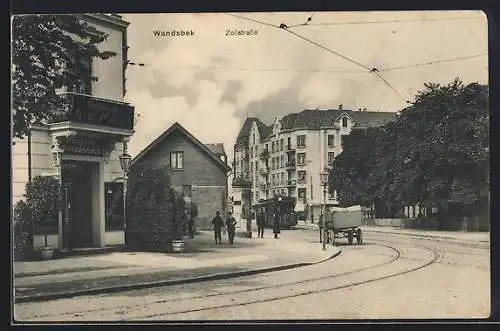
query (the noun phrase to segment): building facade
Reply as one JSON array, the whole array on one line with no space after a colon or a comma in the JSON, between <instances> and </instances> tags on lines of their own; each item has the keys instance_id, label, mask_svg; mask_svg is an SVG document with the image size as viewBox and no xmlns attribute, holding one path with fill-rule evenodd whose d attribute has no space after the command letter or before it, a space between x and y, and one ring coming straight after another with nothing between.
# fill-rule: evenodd
<instances>
[{"instance_id":1,"label":"building facade","mask_svg":"<svg viewBox=\"0 0 500 331\"><path fill-rule=\"evenodd\" d=\"M212 229L211 221L217 211L220 211L222 216L226 215L227 210L228 188L227 179L231 170L227 163L227 158L223 144L203 144L183 127L179 123L175 123L138 154L131 162L131 168L143 162L147 162L151 167L169 169L172 187L184 196L188 202L193 202L197 205L198 211L196 222L196 228L202 230Z\"/></svg>"},{"instance_id":2,"label":"building facade","mask_svg":"<svg viewBox=\"0 0 500 331\"><path fill-rule=\"evenodd\" d=\"M83 247L117 245L124 244L124 221L119 202L123 188L123 172L120 165L119 156L127 151L127 142L133 133L134 119L134 107L124 102L125 86L125 69L127 61L127 23L119 15L103 14L78 15L83 20L109 35L107 40L98 45L99 49L113 51L117 55L106 60L94 58L89 60L89 69L98 80L85 82L59 92L68 100L66 109L54 109L55 119L30 127L30 134L22 139L14 138L12 149L12 175L13 203L24 199L25 187L35 176L55 176L62 186L62 201L56 226L46 229L46 233L34 233L33 244L35 250L45 245L45 235L47 235L47 244L61 250ZM117 211L112 217L107 211L108 207ZM116 206L108 206L111 201L117 202Z\"/></svg>"},{"instance_id":3,"label":"building facade","mask_svg":"<svg viewBox=\"0 0 500 331\"><path fill-rule=\"evenodd\" d=\"M277 119L270 125L266 125L256 118L247 119L235 144L235 173L240 174L248 174L249 185L247 189L250 193L247 201L242 201L243 205L250 205L253 211L270 200L280 196L292 197L295 201L294 210L298 217L315 222L319 219L323 202L328 207L338 204L336 191L328 192L325 197L320 174L324 169L329 167L334 160L342 151L342 137L350 134L352 130L381 125L395 118L397 113L344 110L340 104L339 109L321 110L305 110L299 113L293 113ZM248 161L243 161L243 155L248 155ZM242 139L246 142L245 146L241 143ZM236 154L237 147L240 155Z\"/></svg>"}]
</instances>

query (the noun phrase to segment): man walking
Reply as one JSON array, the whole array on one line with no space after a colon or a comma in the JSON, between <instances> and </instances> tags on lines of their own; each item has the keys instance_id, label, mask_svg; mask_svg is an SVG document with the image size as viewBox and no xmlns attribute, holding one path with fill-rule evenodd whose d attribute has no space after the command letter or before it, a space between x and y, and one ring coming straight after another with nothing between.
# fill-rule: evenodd
<instances>
[{"instance_id":1,"label":"man walking","mask_svg":"<svg viewBox=\"0 0 500 331\"><path fill-rule=\"evenodd\" d=\"M222 238L221 234L223 223L223 221L221 217L220 216L220 212L218 211L216 211L216 215L213 219L212 222L214 230L215 243L218 244L222 244Z\"/></svg>"},{"instance_id":2,"label":"man walking","mask_svg":"<svg viewBox=\"0 0 500 331\"><path fill-rule=\"evenodd\" d=\"M235 227L237 222L236 221L234 217L233 218L231 212L228 212L228 214L226 222L226 226L228 234L229 244L233 244L235 235Z\"/></svg>"},{"instance_id":3,"label":"man walking","mask_svg":"<svg viewBox=\"0 0 500 331\"><path fill-rule=\"evenodd\" d=\"M265 216L262 210L261 210L257 216L256 222L257 221L258 232L258 236L259 238L263 238L264 229L265 221Z\"/></svg>"}]
</instances>

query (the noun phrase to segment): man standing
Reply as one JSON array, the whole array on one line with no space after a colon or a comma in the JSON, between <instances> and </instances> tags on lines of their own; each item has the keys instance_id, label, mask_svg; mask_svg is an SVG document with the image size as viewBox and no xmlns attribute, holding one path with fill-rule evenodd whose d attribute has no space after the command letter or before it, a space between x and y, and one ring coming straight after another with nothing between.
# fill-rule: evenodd
<instances>
[{"instance_id":1,"label":"man standing","mask_svg":"<svg viewBox=\"0 0 500 331\"><path fill-rule=\"evenodd\" d=\"M235 227L237 222L236 221L234 217L233 218L231 212L228 212L227 220L226 221L226 225L228 234L229 244L233 244L234 239L235 235Z\"/></svg>"},{"instance_id":2,"label":"man standing","mask_svg":"<svg viewBox=\"0 0 500 331\"><path fill-rule=\"evenodd\" d=\"M261 210L257 216L256 222L257 221L258 232L258 236L259 238L263 238L264 229L265 221L265 216L262 210Z\"/></svg>"},{"instance_id":3,"label":"man standing","mask_svg":"<svg viewBox=\"0 0 500 331\"><path fill-rule=\"evenodd\" d=\"M273 225L274 238L278 239L278 234L280 234L280 217L278 213L276 212L275 211Z\"/></svg>"},{"instance_id":4,"label":"man standing","mask_svg":"<svg viewBox=\"0 0 500 331\"><path fill-rule=\"evenodd\" d=\"M214 232L215 240L216 244L222 244L222 239L221 232L223 224L223 221L221 217L220 216L220 212L218 211L216 211L216 216L213 218L212 223L214 228Z\"/></svg>"}]
</instances>

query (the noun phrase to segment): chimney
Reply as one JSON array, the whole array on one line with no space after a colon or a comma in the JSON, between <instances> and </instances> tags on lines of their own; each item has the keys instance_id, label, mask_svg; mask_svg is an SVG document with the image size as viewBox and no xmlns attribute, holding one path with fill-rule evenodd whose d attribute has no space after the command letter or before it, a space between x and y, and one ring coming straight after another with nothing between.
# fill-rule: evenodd
<instances>
[{"instance_id":1,"label":"chimney","mask_svg":"<svg viewBox=\"0 0 500 331\"><path fill-rule=\"evenodd\" d=\"M339 110L343 110L343 104L339 104L338 108Z\"/></svg>"}]
</instances>

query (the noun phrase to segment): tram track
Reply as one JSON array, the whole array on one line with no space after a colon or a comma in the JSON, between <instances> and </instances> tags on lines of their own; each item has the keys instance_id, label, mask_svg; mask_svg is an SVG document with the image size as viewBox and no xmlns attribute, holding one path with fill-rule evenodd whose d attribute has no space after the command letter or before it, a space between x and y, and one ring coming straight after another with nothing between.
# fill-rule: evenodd
<instances>
[{"instance_id":1,"label":"tram track","mask_svg":"<svg viewBox=\"0 0 500 331\"><path fill-rule=\"evenodd\" d=\"M79 311L77 315L73 312L69 312L54 314L37 315L36 318L45 318L53 316L61 316L68 315L81 316L87 313L100 312L104 312L108 311L112 314L121 314L144 308L151 305L159 305L173 303L181 304L188 307L174 311L141 315L132 319L148 319L163 316L167 316L228 308L236 306L241 306L282 300L302 296L344 289L390 278L402 275L422 269L434 263L440 259L440 253L434 249L427 247L419 247L431 252L432 258L412 268L374 278L365 279L360 281L323 288L316 290L300 290L300 285L311 285L312 283L338 279L349 275L360 274L369 270L375 270L395 263L401 260L403 256L407 254L404 249L399 248L389 244L377 243L365 245L381 246L386 248L391 251L391 258L386 261L363 267L338 273L330 274L324 276L305 279L298 281L248 288L224 293L218 292L209 294L192 296L187 298L170 298L144 302L140 304L115 306L111 308L102 308ZM263 291L289 287L292 293L270 297L263 297L257 294ZM217 303L217 301L229 301L228 303L211 305L203 307L196 307L196 301L205 299L212 298L212 302ZM237 301L231 300L229 298L238 294L252 293L253 291L254 295L241 298ZM130 318L118 319L124 321L130 320ZM245 276L237 278L247 278Z\"/></svg>"},{"instance_id":2,"label":"tram track","mask_svg":"<svg viewBox=\"0 0 500 331\"><path fill-rule=\"evenodd\" d=\"M300 291L297 293L287 295L283 295L265 299L251 300L243 302L232 302L228 304L207 307L188 309L178 311L140 316L139 319L147 319L160 316L166 316L175 315L228 308L247 305L277 301L287 299L333 291L362 285L374 282L392 278L403 275L423 269L437 262L441 259L441 255L438 250L425 246L420 247L432 253L432 258L424 263L412 268L402 271L383 276L352 283L315 290L307 291ZM390 264L391 264L401 259L401 250L391 246L391 248L398 251L397 257L389 262L381 263L377 265L328 276L291 283L294 284L299 284L307 282L311 282L337 278L343 276ZM291 285L292 284L282 285L281 284L277 286L270 286L267 288L274 288ZM227 296L236 292L218 294L221 296ZM259 290L254 288L246 290L245 292L250 292ZM390 247L389 245L377 244L383 246ZM129 319L124 319L120 321L125 321Z\"/></svg>"}]
</instances>

